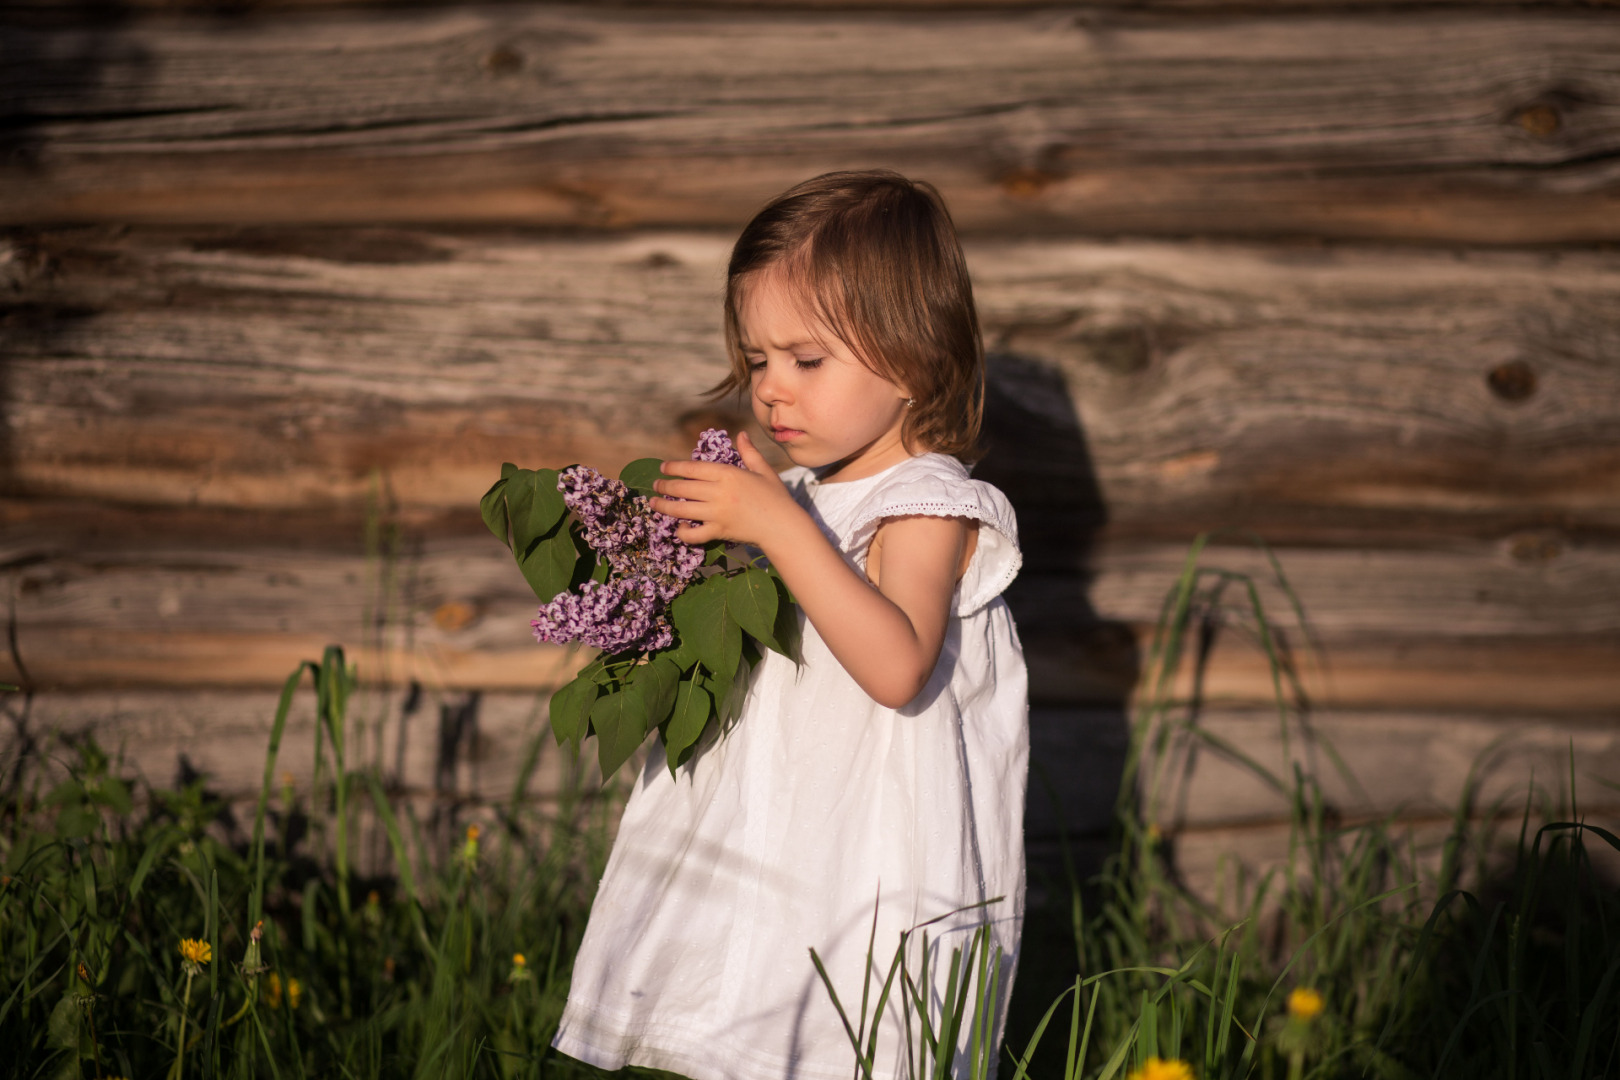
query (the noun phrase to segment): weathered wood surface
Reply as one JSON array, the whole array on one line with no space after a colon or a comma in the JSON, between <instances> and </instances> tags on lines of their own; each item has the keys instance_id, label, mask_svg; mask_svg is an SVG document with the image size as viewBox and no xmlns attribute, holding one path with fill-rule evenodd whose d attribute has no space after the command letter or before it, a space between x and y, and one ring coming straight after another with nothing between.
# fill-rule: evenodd
<instances>
[{"instance_id":1,"label":"weathered wood surface","mask_svg":"<svg viewBox=\"0 0 1620 1080\"><path fill-rule=\"evenodd\" d=\"M1291 716L1286 747L1275 710L1214 708L1197 718L1198 738L1176 737L1177 750L1158 772L1150 759L1143 771L1143 813L1166 831L1254 828L1289 819L1295 764L1317 783L1325 814L1338 822L1395 818L1411 822L1443 820L1459 812L1480 815L1503 807L1521 812L1535 784L1534 813L1544 815L1569 806L1572 766L1576 797L1594 824L1620 820L1620 802L1611 786L1620 774L1620 730L1607 720L1582 721L1534 713L1486 717L1442 713L1318 711L1303 726ZM1037 707L1031 714L1032 768L1028 820L1030 831L1045 838L1063 826L1076 831L1106 830L1126 752L1127 727L1117 712Z\"/></svg>"},{"instance_id":2,"label":"weathered wood surface","mask_svg":"<svg viewBox=\"0 0 1620 1080\"><path fill-rule=\"evenodd\" d=\"M728 238L715 234L649 233L599 239L427 230L139 230L14 230L0 249L0 396L4 493L32 501L7 507L11 527L54 511L37 500L84 499L198 515L204 509L270 511L253 527L282 542L306 542L322 514L353 525L378 475L399 515L422 528L476 529L470 509L505 459L531 464L581 460L607 469L647 453L677 454L716 413L700 395L722 375L718 298ZM990 348L993 448L980 473L1008 490L1022 514L1032 570L1069 569L1106 516L1109 535L1186 538L1203 528L1253 529L1280 543L1447 545L1457 538L1500 540L1531 564L1620 531L1620 258L1608 252L1442 252L1366 247L983 240L968 249Z\"/></svg>"},{"instance_id":3,"label":"weathered wood surface","mask_svg":"<svg viewBox=\"0 0 1620 1080\"><path fill-rule=\"evenodd\" d=\"M419 540L389 562L357 553L191 544L140 545L113 536L35 538L13 533L1 550L21 667L0 660L0 678L24 678L37 687L277 685L295 665L331 641L351 645L368 681L472 689L542 688L556 686L582 662L576 654L532 643L527 628L535 603L504 550L487 534ZM1277 554L1321 651L1310 648L1260 553L1248 548L1215 548L1202 561L1209 567L1251 574L1312 702L1339 707L1471 709L1492 713L1536 707L1571 715L1620 710L1620 606L1620 548L1604 546L1568 551L1548 564L1515 559L1502 544L1481 543L1440 551L1281 548ZM1163 597L1185 560L1180 545L1103 543L1090 554L1090 578L1030 574L1009 595L1027 649L1036 701L1121 701L1129 694ZM1269 665L1240 625L1245 598L1232 590L1233 629L1220 635L1206 674L1205 692L1214 700L1269 701L1273 693Z\"/></svg>"},{"instance_id":4,"label":"weathered wood surface","mask_svg":"<svg viewBox=\"0 0 1620 1080\"><path fill-rule=\"evenodd\" d=\"M1325 807L1339 819L1441 820L1456 812L1471 784L1474 813L1502 806L1521 809L1534 781L1538 811L1569 805L1570 753L1574 753L1576 795L1594 824L1620 816L1620 803L1603 783L1620 777L1620 731L1609 725L1536 713L1487 718L1443 713L1367 713L1324 710L1311 717L1308 733L1292 720L1286 753L1275 711L1215 708L1198 725L1292 786L1291 761L1319 780ZM530 798L553 799L569 775L568 755L556 747L545 726L543 698L532 693L415 693L370 687L354 698L350 713L352 764L377 769L390 784L411 795L492 801L510 798L533 752L534 769L525 790ZM155 786L173 785L186 770L208 776L210 787L229 798L251 798L260 788L277 694L272 690L140 689L53 692L37 698L29 720L32 733L91 734ZM1063 827L1082 833L1107 831L1124 757L1126 726L1117 712L1037 706L1031 715L1032 753L1029 829L1044 839ZM1258 828L1288 819L1289 802L1267 779L1233 756L1207 744L1192 761L1180 758L1165 773L1156 821L1167 831ZM306 683L291 711L276 770L306 791L314 775L313 694ZM16 744L10 724L1 757ZM1336 750L1344 769L1329 759Z\"/></svg>"},{"instance_id":5,"label":"weathered wood surface","mask_svg":"<svg viewBox=\"0 0 1620 1080\"><path fill-rule=\"evenodd\" d=\"M1620 239L1620 25L1606 9L1244 12L1210 16L1098 9L947 11L692 10L517 6L300 14L282 12L115 18L53 30L14 18L0 33L0 108L7 133L0 175L0 221L292 222L473 221L613 227L653 223L737 226L768 195L824 169L888 165L935 180L967 229L1120 234L1302 235L1512 243Z\"/></svg>"},{"instance_id":6,"label":"weathered wood surface","mask_svg":"<svg viewBox=\"0 0 1620 1080\"><path fill-rule=\"evenodd\" d=\"M65 18L122 18L137 14L197 14L217 16L273 12L348 11L443 7L443 0L115 0L8 0L7 9L13 16L59 21ZM1045 10L1054 7L1050 0L705 0L708 8L778 12L800 10L892 12L916 9L940 11ZM1287 4L1268 5L1269 11L1329 8L1338 10L1464 7L1522 6L1522 0L1288 0ZM1107 9L1186 11L1202 14L1249 14L1255 5L1225 0L1093 0L1085 5L1070 5L1074 10ZM690 0L613 0L611 6L623 9L691 9ZM1614 7L1617 0L1539 0L1536 7L1584 9ZM484 7L523 4L528 0L485 0ZM574 0L581 7L606 5Z\"/></svg>"}]
</instances>

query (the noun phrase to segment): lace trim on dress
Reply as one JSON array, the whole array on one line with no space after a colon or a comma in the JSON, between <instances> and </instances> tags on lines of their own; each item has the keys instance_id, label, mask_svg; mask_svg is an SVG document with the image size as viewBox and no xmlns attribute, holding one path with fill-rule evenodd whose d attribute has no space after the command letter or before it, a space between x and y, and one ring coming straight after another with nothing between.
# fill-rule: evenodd
<instances>
[{"instance_id":1,"label":"lace trim on dress","mask_svg":"<svg viewBox=\"0 0 1620 1080\"><path fill-rule=\"evenodd\" d=\"M850 529L847 545L859 568L864 569L870 542L884 519L906 516L961 517L975 520L990 528L981 528L976 550L957 587L952 612L959 617L974 613L1003 592L1017 576L1023 562L1017 544L1016 519L1004 496L990 485L966 478L965 469L952 460L963 476L943 476L933 472L881 489L860 509Z\"/></svg>"}]
</instances>

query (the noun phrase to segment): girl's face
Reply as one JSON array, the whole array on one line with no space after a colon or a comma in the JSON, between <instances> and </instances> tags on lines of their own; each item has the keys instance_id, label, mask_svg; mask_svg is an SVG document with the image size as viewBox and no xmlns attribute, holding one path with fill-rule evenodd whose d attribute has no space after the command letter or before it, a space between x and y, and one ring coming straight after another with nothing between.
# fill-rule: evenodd
<instances>
[{"instance_id":1,"label":"girl's face","mask_svg":"<svg viewBox=\"0 0 1620 1080\"><path fill-rule=\"evenodd\" d=\"M866 367L848 344L835 337L814 316L808 316L779 273L766 269L743 287L738 312L742 351L750 366L753 415L796 465L811 467L837 465L831 474L840 480L860 479L909 458L900 436L908 393Z\"/></svg>"}]
</instances>

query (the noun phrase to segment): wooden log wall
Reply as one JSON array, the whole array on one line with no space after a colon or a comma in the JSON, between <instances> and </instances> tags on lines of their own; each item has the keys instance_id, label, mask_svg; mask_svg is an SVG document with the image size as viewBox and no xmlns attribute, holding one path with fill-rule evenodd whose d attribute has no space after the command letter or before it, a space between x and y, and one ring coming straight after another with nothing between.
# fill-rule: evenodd
<instances>
[{"instance_id":1,"label":"wooden log wall","mask_svg":"<svg viewBox=\"0 0 1620 1080\"><path fill-rule=\"evenodd\" d=\"M1603 6L1305 4L1275 12L1208 4L1031 8L1018 4L360 7L313 0L228 11L160 1L87 11L35 0L0 13L0 554L11 637L0 675L30 687L28 725L97 730L162 782L183 753L228 792L250 790L279 680L330 641L349 644L372 688L378 758L408 786L502 795L538 720L532 703L580 660L528 640L529 593L478 519L475 502L503 462L616 466L636 455L680 453L700 428L747 412L701 396L723 374L718 301L729 240L764 197L832 167L891 166L938 183L961 223L990 350L990 453L977 474L1007 489L1019 512L1028 561L1011 597L1031 663L1038 778L1029 821L1032 849L1105 823L1147 635L1195 534L1219 531L1206 562L1254 574L1299 669L1315 729L1350 761L1360 783L1323 782L1340 813L1428 820L1447 811L1485 751L1492 797L1574 768L1589 812L1613 814L1620 763L1620 93L1620 19ZM1190 868L1217 850L1264 851L1286 805L1229 760L1202 754L1172 811ZM1234 629L1218 637L1204 683L1206 728L1275 768L1286 766L1265 658ZM482 710L476 738L411 742L398 715L413 685L446 710ZM1302 627L1249 534L1269 543L1308 618Z\"/></svg>"}]
</instances>

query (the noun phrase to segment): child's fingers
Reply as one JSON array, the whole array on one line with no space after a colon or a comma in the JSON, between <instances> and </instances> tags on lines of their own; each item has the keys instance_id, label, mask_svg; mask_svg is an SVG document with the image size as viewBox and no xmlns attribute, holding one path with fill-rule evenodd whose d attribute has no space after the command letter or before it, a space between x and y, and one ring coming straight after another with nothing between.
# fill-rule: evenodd
<instances>
[{"instance_id":1,"label":"child's fingers","mask_svg":"<svg viewBox=\"0 0 1620 1080\"><path fill-rule=\"evenodd\" d=\"M704 521L708 515L704 503L674 498L655 497L649 498L649 504L652 509L668 516L691 521Z\"/></svg>"},{"instance_id":2,"label":"child's fingers","mask_svg":"<svg viewBox=\"0 0 1620 1080\"><path fill-rule=\"evenodd\" d=\"M721 470L733 469L732 466L711 462L684 460L660 462L660 471L666 476L710 480L716 479L721 474Z\"/></svg>"},{"instance_id":3,"label":"child's fingers","mask_svg":"<svg viewBox=\"0 0 1620 1080\"><path fill-rule=\"evenodd\" d=\"M734 444L746 467L752 472L761 471L756 466L764 463L764 459L755 445L752 439L746 431L741 431L738 435Z\"/></svg>"},{"instance_id":4,"label":"child's fingers","mask_svg":"<svg viewBox=\"0 0 1620 1080\"><path fill-rule=\"evenodd\" d=\"M715 526L699 522L683 522L676 529L677 539L686 544L696 546L704 544L712 540L720 538L720 530Z\"/></svg>"},{"instance_id":5,"label":"child's fingers","mask_svg":"<svg viewBox=\"0 0 1620 1080\"><path fill-rule=\"evenodd\" d=\"M735 445L742 460L749 472L766 476L778 480L776 472L757 448L747 432L739 432Z\"/></svg>"},{"instance_id":6,"label":"child's fingers","mask_svg":"<svg viewBox=\"0 0 1620 1080\"><path fill-rule=\"evenodd\" d=\"M662 479L655 482L654 487L659 494L668 498L691 500L701 500L712 493L712 483L707 481L678 479L674 480Z\"/></svg>"}]
</instances>

